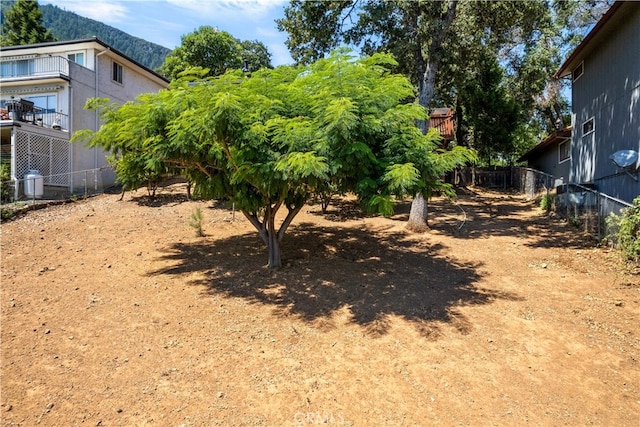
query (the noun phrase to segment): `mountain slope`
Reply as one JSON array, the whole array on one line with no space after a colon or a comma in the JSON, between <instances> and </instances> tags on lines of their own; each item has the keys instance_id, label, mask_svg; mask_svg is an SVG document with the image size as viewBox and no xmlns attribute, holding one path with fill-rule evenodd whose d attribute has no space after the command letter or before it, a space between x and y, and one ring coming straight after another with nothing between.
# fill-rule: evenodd
<instances>
[{"instance_id":1,"label":"mountain slope","mask_svg":"<svg viewBox=\"0 0 640 427\"><path fill-rule=\"evenodd\" d=\"M43 15L43 25L60 41L96 37L126 55L151 69L156 69L163 64L166 55L172 51L167 48L130 35L120 30L97 21L80 16L72 12L64 10L52 5L39 5Z\"/></svg>"}]
</instances>

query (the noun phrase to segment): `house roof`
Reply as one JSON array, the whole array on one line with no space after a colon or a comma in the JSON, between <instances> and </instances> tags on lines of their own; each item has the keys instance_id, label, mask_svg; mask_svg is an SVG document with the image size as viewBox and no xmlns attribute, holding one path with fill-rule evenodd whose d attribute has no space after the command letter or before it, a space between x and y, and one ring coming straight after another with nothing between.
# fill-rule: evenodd
<instances>
[{"instance_id":1,"label":"house roof","mask_svg":"<svg viewBox=\"0 0 640 427\"><path fill-rule=\"evenodd\" d=\"M435 108L431 110L430 115L431 118L442 117L453 117L454 113L453 114L453 109L449 108Z\"/></svg>"},{"instance_id":2,"label":"house roof","mask_svg":"<svg viewBox=\"0 0 640 427\"><path fill-rule=\"evenodd\" d=\"M541 152L547 148L554 145L567 140L571 139L571 133L573 127L569 126L562 129L556 131L551 134L519 158L516 162L521 162L533 158Z\"/></svg>"},{"instance_id":3,"label":"house roof","mask_svg":"<svg viewBox=\"0 0 640 427\"><path fill-rule=\"evenodd\" d=\"M17 52L21 50L26 50L36 48L55 46L66 46L85 43L96 43L108 50L121 57L167 83L169 83L168 79L151 69L126 55L94 36L94 37L89 38L61 41L48 42L33 44L1 47L0 52Z\"/></svg>"},{"instance_id":4,"label":"house roof","mask_svg":"<svg viewBox=\"0 0 640 427\"><path fill-rule=\"evenodd\" d=\"M569 56L554 75L555 78L560 78L569 75L591 51L596 48L594 41L605 36L607 32L616 27L615 23L626 14L619 12L628 8L640 6L640 3L631 1L616 1L601 18L582 41Z\"/></svg>"}]
</instances>

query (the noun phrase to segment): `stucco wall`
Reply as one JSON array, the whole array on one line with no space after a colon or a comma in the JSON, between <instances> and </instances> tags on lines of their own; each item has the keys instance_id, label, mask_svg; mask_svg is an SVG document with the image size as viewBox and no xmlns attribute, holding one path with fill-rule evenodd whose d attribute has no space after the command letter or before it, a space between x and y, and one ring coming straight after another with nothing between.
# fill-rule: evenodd
<instances>
[{"instance_id":1,"label":"stucco wall","mask_svg":"<svg viewBox=\"0 0 640 427\"><path fill-rule=\"evenodd\" d=\"M132 99L137 95L141 93L158 92L163 86L143 75L132 66L123 61L122 59L110 54L106 54L97 57L98 67L98 78L99 96L109 98L112 102L121 103ZM123 66L123 78L121 84L112 80L113 63L115 62Z\"/></svg>"},{"instance_id":2,"label":"stucco wall","mask_svg":"<svg viewBox=\"0 0 640 427\"><path fill-rule=\"evenodd\" d=\"M85 110L84 107L88 99L96 97L107 98L112 102L123 103L134 98L141 93L156 92L164 87L140 72L135 66L127 66L127 62L107 50L105 54L98 55L95 51L89 63L98 65L97 72L73 63L71 71L73 102L73 131L84 129L98 130L100 124L97 112ZM106 158L106 152L100 148L88 148L78 142L73 148L73 170L83 170L103 167L108 165ZM123 80L122 84L112 81L112 65L114 60L123 66Z\"/></svg>"},{"instance_id":3,"label":"stucco wall","mask_svg":"<svg viewBox=\"0 0 640 427\"><path fill-rule=\"evenodd\" d=\"M96 82L94 71L76 64L71 64L70 72L71 76L72 111L71 120L71 128L72 132L84 129L97 130L97 112L87 110L84 108L88 99L92 98L96 96L95 86ZM83 143L73 143L72 170L77 171L97 168L107 165L104 150L97 148L86 148Z\"/></svg>"}]
</instances>

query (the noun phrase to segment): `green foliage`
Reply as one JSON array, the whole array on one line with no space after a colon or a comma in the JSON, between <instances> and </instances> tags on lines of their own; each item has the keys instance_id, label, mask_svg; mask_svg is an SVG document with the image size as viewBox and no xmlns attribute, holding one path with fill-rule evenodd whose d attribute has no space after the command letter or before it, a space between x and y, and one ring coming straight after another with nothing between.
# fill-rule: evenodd
<instances>
[{"instance_id":1,"label":"green foliage","mask_svg":"<svg viewBox=\"0 0 640 427\"><path fill-rule=\"evenodd\" d=\"M352 1L329 2L320 0L311 1L299 0L291 0L290 5L284 9L285 17L276 21L279 30L287 32L289 36L286 43L294 60L301 64L309 64L323 58L324 54L333 50L341 45L342 37L342 26L343 18L353 11L356 2Z\"/></svg>"},{"instance_id":2,"label":"green foliage","mask_svg":"<svg viewBox=\"0 0 640 427\"><path fill-rule=\"evenodd\" d=\"M548 213L552 209L554 202L554 196L550 194L544 194L541 199L540 202L540 208L546 212Z\"/></svg>"},{"instance_id":3,"label":"green foliage","mask_svg":"<svg viewBox=\"0 0 640 427\"><path fill-rule=\"evenodd\" d=\"M5 9L3 7L2 32L0 39L0 45L5 46L12 46L32 44L56 40L48 29L43 25L43 16L37 2L33 0L17 0L14 2L7 2L11 6Z\"/></svg>"},{"instance_id":4,"label":"green foliage","mask_svg":"<svg viewBox=\"0 0 640 427\"><path fill-rule=\"evenodd\" d=\"M353 0L336 2L292 0L285 9L285 17L277 21L278 28L288 33L287 45L294 60L301 64L309 64L340 45L357 46L362 53L369 55L378 52L391 52L398 61L395 70L407 76L420 91L422 105L429 108L433 105L456 107L458 125L457 144L475 147L485 162L510 164L539 141L539 134L547 134L568 123L569 104L562 96L562 83L550 83L565 55L576 43L578 34L583 36L585 27L596 22L611 3L592 0L549 1L543 0L517 2L513 1L435 0L412 1L386 0L359 1ZM428 69L435 73L435 81L426 79Z\"/></svg>"},{"instance_id":5,"label":"green foliage","mask_svg":"<svg viewBox=\"0 0 640 427\"><path fill-rule=\"evenodd\" d=\"M164 164L148 153L143 153L128 152L118 156L114 155L108 156L107 159L114 169L116 173L116 183L122 185L123 190L135 190L146 185L148 193L151 197L155 197L155 193L159 183L165 175L167 169Z\"/></svg>"},{"instance_id":6,"label":"green foliage","mask_svg":"<svg viewBox=\"0 0 640 427\"><path fill-rule=\"evenodd\" d=\"M200 207L197 207L193 212L190 218L189 226L193 228L196 234L196 237L204 237L204 234L202 226L203 220L202 211Z\"/></svg>"},{"instance_id":7,"label":"green foliage","mask_svg":"<svg viewBox=\"0 0 640 427\"><path fill-rule=\"evenodd\" d=\"M4 203L6 202L10 202L13 198L11 183L11 178L10 174L11 168L9 163L4 162L0 164L0 201Z\"/></svg>"},{"instance_id":8,"label":"green foliage","mask_svg":"<svg viewBox=\"0 0 640 427\"><path fill-rule=\"evenodd\" d=\"M463 84L460 99L467 118L467 123L471 126L472 130L468 143L478 151L480 159L490 165L492 161L507 158L515 151L513 134L521 120L521 113L517 103L513 100L504 84L504 76L497 59L492 53L486 52L476 61L477 67Z\"/></svg>"},{"instance_id":9,"label":"green foliage","mask_svg":"<svg viewBox=\"0 0 640 427\"><path fill-rule=\"evenodd\" d=\"M619 215L611 214L606 219L606 224L608 232L608 239L620 249L625 257L629 260L637 262L640 260L640 196L633 200L632 206L626 209Z\"/></svg>"},{"instance_id":10,"label":"green foliage","mask_svg":"<svg viewBox=\"0 0 640 427\"><path fill-rule=\"evenodd\" d=\"M99 109L104 124L98 132L81 134L76 139L86 138L91 146L100 146L113 152L121 165L118 173L133 176L132 184L148 171L181 174L194 183L196 195L205 199L223 199L231 201L251 221L270 250L269 266L280 267L279 242L294 217L311 197L329 192L354 192L365 207L387 214L392 212L393 196L446 188L439 179L443 172L474 155L462 147L450 152L437 151L438 136L436 131L424 135L414 126L417 120L424 118L424 110L417 105L402 103L415 95L409 79L389 72L396 62L390 56L380 54L356 60L347 51L339 51L307 67L281 67L256 71L249 77L238 71L194 82L192 73L187 79L173 82L168 90L142 96L121 106L115 106L93 99L88 106ZM276 213L283 205L289 212L279 228L275 225Z\"/></svg>"},{"instance_id":11,"label":"green foliage","mask_svg":"<svg viewBox=\"0 0 640 427\"><path fill-rule=\"evenodd\" d=\"M224 74L226 71L243 68L246 60L248 71L255 71L265 67L271 69L270 54L265 45L258 41L240 41L227 32L218 30L210 26L202 26L195 31L182 37L180 46L170 53L158 71L173 80L178 78L180 74L191 67L200 67L207 70L207 76L216 76Z\"/></svg>"}]
</instances>

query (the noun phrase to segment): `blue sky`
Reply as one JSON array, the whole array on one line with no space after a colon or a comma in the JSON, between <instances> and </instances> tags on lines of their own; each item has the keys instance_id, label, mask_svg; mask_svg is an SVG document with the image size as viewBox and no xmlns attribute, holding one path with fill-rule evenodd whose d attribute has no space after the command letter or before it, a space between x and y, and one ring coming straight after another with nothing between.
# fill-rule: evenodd
<instances>
[{"instance_id":1,"label":"blue sky","mask_svg":"<svg viewBox=\"0 0 640 427\"><path fill-rule=\"evenodd\" d=\"M52 4L82 16L96 20L121 30L129 34L172 49L180 45L182 36L192 32L202 25L208 25L230 33L234 37L241 40L258 40L265 44L272 55L272 62L274 66L293 63L284 43L288 35L277 30L274 20L284 16L284 8L289 0L89 0L40 0L39 4Z\"/></svg>"}]
</instances>

